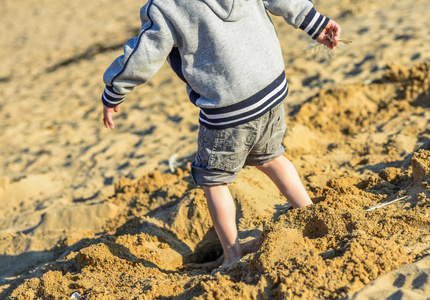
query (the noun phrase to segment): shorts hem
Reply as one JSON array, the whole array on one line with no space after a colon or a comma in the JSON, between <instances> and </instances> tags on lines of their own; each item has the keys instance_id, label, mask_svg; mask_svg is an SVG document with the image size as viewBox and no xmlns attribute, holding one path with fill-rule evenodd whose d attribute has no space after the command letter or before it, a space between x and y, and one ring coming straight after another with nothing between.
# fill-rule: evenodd
<instances>
[{"instance_id":1,"label":"shorts hem","mask_svg":"<svg viewBox=\"0 0 430 300\"><path fill-rule=\"evenodd\" d=\"M250 159L250 161L246 161L245 164L245 166L260 166L266 163L268 163L281 156L284 155L285 151L285 149L283 146L281 150L272 155L264 157L265 158L259 159ZM259 158L261 158L260 156Z\"/></svg>"},{"instance_id":2,"label":"shorts hem","mask_svg":"<svg viewBox=\"0 0 430 300\"><path fill-rule=\"evenodd\" d=\"M203 167L192 166L191 167L191 177L194 183L199 186L211 186L227 184L231 184L237 179L238 175L237 173L232 173L225 171L213 169L210 170Z\"/></svg>"}]
</instances>

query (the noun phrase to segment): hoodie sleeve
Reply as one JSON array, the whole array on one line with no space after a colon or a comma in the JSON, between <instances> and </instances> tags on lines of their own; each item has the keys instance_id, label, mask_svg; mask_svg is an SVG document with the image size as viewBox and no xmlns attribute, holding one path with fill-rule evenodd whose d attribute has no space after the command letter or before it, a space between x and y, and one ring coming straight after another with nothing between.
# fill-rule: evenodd
<instances>
[{"instance_id":1,"label":"hoodie sleeve","mask_svg":"<svg viewBox=\"0 0 430 300\"><path fill-rule=\"evenodd\" d=\"M141 31L138 36L127 41L123 46L124 54L118 57L109 67L104 74L103 80L106 85L102 97L103 104L108 107L115 107L123 102L126 94L132 91L135 87L148 81L161 67L171 51L174 45L174 36L168 21L157 7L150 0L146 5L142 7L140 15L142 23Z\"/></svg>"},{"instance_id":2,"label":"hoodie sleeve","mask_svg":"<svg viewBox=\"0 0 430 300\"><path fill-rule=\"evenodd\" d=\"M312 39L316 39L329 22L329 18L325 17L315 10L311 0L263 0L266 9L271 13L278 16L282 16L288 24L301 29L310 35Z\"/></svg>"}]
</instances>

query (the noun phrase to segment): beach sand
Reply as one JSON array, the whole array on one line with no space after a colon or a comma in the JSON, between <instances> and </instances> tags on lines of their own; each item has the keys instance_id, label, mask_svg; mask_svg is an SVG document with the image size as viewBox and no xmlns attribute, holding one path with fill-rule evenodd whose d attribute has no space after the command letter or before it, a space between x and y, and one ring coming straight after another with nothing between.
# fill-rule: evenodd
<instances>
[{"instance_id":1,"label":"beach sand","mask_svg":"<svg viewBox=\"0 0 430 300\"><path fill-rule=\"evenodd\" d=\"M122 44L138 33L140 1L64 1L42 0L37 2L4 0L0 4L0 129L0 299L69 299L74 292L86 299L430 299L430 40L429 0L390 0L382 2L363 0L332 0L315 2L316 8L342 25L342 38L353 41L345 52L328 57L321 53L306 53L310 41L305 33L286 24L278 17L272 17L282 45L290 91L285 103L287 130L284 140L285 154L295 165L315 204L302 209L287 210L289 205L270 180L254 168L245 167L230 188L236 204L240 240L246 256L227 270L219 268L222 251L211 222L202 189L194 185L190 177L190 163L195 155L199 112L187 98L185 87L166 64L148 83L135 89L114 116L116 128L110 131L103 126L101 96L103 89L102 74L112 61L122 53ZM400 201L381 207L374 207L401 197Z\"/></svg>"}]
</instances>

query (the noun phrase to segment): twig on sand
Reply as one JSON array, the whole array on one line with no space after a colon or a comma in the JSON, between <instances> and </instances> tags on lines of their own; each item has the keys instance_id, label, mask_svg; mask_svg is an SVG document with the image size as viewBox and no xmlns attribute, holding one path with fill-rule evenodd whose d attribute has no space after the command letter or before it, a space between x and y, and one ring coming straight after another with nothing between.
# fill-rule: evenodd
<instances>
[{"instance_id":1,"label":"twig on sand","mask_svg":"<svg viewBox=\"0 0 430 300\"><path fill-rule=\"evenodd\" d=\"M367 208L366 211L370 211L378 208L381 208L394 203L411 197L408 195L405 196L401 197L396 199L389 202L384 203L380 205Z\"/></svg>"}]
</instances>

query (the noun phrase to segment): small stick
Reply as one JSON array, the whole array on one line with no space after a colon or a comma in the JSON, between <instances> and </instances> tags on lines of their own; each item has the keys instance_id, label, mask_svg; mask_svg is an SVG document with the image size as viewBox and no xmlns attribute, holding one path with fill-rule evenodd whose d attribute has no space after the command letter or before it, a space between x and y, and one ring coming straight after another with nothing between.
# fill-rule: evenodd
<instances>
[{"instance_id":1,"label":"small stick","mask_svg":"<svg viewBox=\"0 0 430 300\"><path fill-rule=\"evenodd\" d=\"M387 202L377 206L371 207L367 209L366 210L366 211L370 211L376 209L376 208L380 208L394 203L399 201L410 197L411 196L407 195L396 199L389 202Z\"/></svg>"}]
</instances>

